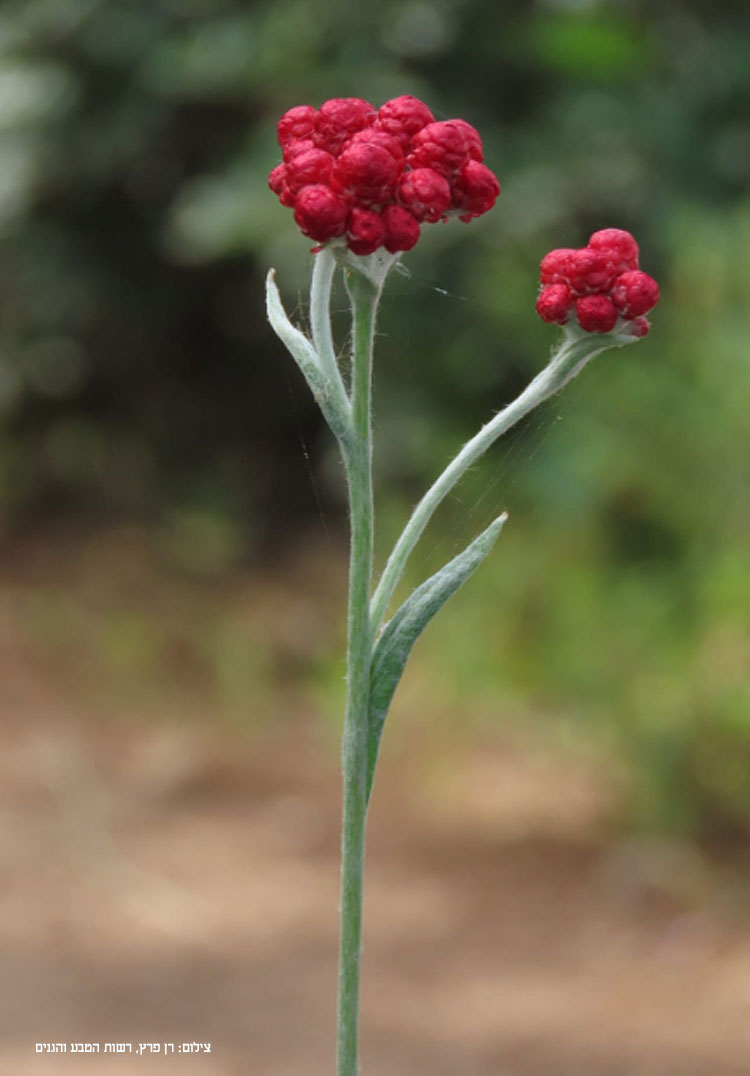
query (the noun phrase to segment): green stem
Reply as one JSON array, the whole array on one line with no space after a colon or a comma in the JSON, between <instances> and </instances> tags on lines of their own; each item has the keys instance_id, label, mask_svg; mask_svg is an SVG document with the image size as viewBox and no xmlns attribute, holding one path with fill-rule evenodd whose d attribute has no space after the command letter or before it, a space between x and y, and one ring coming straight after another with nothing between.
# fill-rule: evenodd
<instances>
[{"instance_id":1,"label":"green stem","mask_svg":"<svg viewBox=\"0 0 750 1076\"><path fill-rule=\"evenodd\" d=\"M369 610L372 571L374 518L372 484L371 391L372 353L376 309L380 289L360 273L350 273L347 281L353 310L352 404L353 437L344 452L349 491L351 539L348 620L347 669L347 699L342 748L343 791L341 902L338 1007L337 1076L357 1076L360 969L367 791L368 724L372 638Z\"/></svg>"},{"instance_id":2,"label":"green stem","mask_svg":"<svg viewBox=\"0 0 750 1076\"><path fill-rule=\"evenodd\" d=\"M384 618L409 556L438 506L467 470L499 437L544 400L558 391L581 370L588 361L607 347L618 346L587 334L583 337L567 335L547 366L538 374L521 394L480 429L474 437L467 442L418 503L397 542L383 571L371 603L371 620L373 631L377 631Z\"/></svg>"},{"instance_id":3,"label":"green stem","mask_svg":"<svg viewBox=\"0 0 750 1076\"><path fill-rule=\"evenodd\" d=\"M317 354L322 372L339 408L345 413L348 409L348 399L346 391L336 359L330 316L330 304L332 284L337 265L335 253L330 247L325 246L314 255L310 299L310 318L313 344Z\"/></svg>"}]
</instances>

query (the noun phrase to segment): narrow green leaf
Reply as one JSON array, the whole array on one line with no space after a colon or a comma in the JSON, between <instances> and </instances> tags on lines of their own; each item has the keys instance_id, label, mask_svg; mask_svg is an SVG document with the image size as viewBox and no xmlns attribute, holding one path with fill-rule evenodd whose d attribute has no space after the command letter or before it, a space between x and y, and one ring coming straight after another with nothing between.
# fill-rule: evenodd
<instances>
[{"instance_id":1,"label":"narrow green leaf","mask_svg":"<svg viewBox=\"0 0 750 1076\"><path fill-rule=\"evenodd\" d=\"M351 434L349 413L344 401L339 399L321 366L318 355L307 337L291 323L284 309L275 280L275 271L270 269L266 279L266 305L268 320L276 333L296 362L333 433L341 440L345 442Z\"/></svg>"},{"instance_id":2,"label":"narrow green leaf","mask_svg":"<svg viewBox=\"0 0 750 1076\"><path fill-rule=\"evenodd\" d=\"M507 518L507 513L503 513L463 551L415 590L384 627L374 649L371 674L371 688L368 730L368 761L367 786L368 798L371 791L381 736L388 710L414 644L430 620L469 577L488 555L493 547Z\"/></svg>"}]
</instances>

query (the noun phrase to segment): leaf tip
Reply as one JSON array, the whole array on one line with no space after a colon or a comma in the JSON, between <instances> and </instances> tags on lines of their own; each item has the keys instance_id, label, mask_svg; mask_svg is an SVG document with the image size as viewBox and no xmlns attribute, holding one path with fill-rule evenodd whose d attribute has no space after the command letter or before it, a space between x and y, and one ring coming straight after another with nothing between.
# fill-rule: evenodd
<instances>
[{"instance_id":1,"label":"leaf tip","mask_svg":"<svg viewBox=\"0 0 750 1076\"><path fill-rule=\"evenodd\" d=\"M274 268L270 268L266 276L266 311L268 319L278 336L280 333L280 328L283 323L290 324L288 318L284 309L278 287L276 283Z\"/></svg>"},{"instance_id":2,"label":"leaf tip","mask_svg":"<svg viewBox=\"0 0 750 1076\"><path fill-rule=\"evenodd\" d=\"M486 532L492 543L498 538L505 524L509 517L509 513L507 511L503 511L489 526Z\"/></svg>"}]
</instances>

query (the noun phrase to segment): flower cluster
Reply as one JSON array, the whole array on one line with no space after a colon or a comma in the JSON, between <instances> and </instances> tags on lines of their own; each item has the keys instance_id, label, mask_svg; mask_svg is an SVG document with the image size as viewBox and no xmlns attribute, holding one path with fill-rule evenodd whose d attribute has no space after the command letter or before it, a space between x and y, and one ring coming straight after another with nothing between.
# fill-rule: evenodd
<instances>
[{"instance_id":1,"label":"flower cluster","mask_svg":"<svg viewBox=\"0 0 750 1076\"><path fill-rule=\"evenodd\" d=\"M482 140L473 126L461 119L436 122L428 106L413 96L401 96L386 102L379 110L359 97L327 100L318 110L306 104L288 110L278 123L278 137L284 161L271 171L268 184L284 205L294 209L295 219L303 233L320 244L341 236L354 254L370 254L383 246L390 254L411 249L419 240L421 224L457 216L464 222L491 210L500 192L500 184L491 170L483 164Z\"/></svg>"},{"instance_id":2,"label":"flower cluster","mask_svg":"<svg viewBox=\"0 0 750 1076\"><path fill-rule=\"evenodd\" d=\"M588 332L609 333L620 320L622 331L641 338L649 332L650 324L645 315L659 302L658 282L638 268L639 247L633 236L627 231L610 228L593 233L586 247L579 249L555 249L542 258L540 273L542 288L536 306L537 313L546 322L566 325L574 313L581 328Z\"/></svg>"}]
</instances>

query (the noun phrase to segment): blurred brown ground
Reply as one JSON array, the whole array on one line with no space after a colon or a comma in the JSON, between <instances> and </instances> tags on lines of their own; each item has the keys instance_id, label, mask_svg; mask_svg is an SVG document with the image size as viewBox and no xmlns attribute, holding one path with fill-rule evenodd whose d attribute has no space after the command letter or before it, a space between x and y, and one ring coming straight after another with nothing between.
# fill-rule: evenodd
<instances>
[{"instance_id":1,"label":"blurred brown ground","mask_svg":"<svg viewBox=\"0 0 750 1076\"><path fill-rule=\"evenodd\" d=\"M336 969L339 783L332 731L289 681L259 703L265 719L244 732L210 711L212 698L179 638L161 689L126 690L133 669L104 671L95 640L112 628L106 612L140 609L145 625L170 619L197 630L211 621L211 603L232 601L251 641L261 627L279 669L303 659L295 649L339 608L338 579L321 613L321 574L305 570L306 589L290 570L239 579L218 597L206 586L169 584L149 575L129 543L29 549L7 560L0 584L0 736L0 932L2 936L0 1073L208 1073L223 1076L332 1076ZM497 736L468 745L444 736L443 753L425 764L422 742L427 715L417 734L386 755L370 822L364 965L362 1072L390 1076L743 1076L750 1072L750 932L743 878L685 844L617 839L610 824L614 776L590 763ZM212 1043L210 1057L35 1056L35 1042L193 1042Z\"/></svg>"}]
</instances>

